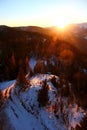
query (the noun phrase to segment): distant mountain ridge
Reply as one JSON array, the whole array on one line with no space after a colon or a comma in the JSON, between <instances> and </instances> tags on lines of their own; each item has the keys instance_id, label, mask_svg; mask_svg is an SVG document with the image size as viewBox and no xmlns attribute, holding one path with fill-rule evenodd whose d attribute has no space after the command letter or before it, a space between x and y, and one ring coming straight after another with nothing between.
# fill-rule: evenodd
<instances>
[{"instance_id":1,"label":"distant mountain ridge","mask_svg":"<svg viewBox=\"0 0 87 130\"><path fill-rule=\"evenodd\" d=\"M86 54L87 54L87 38L86 40L87 34L87 23L81 23L77 24L72 24L68 25L65 29L61 31L58 27L55 26L51 27L43 28L34 26L22 27L22 28L20 27L18 28L24 31L36 32L38 33L47 35L57 39L57 38L61 40L68 41L66 42L71 42L72 44L73 45L79 49L81 51Z\"/></svg>"}]
</instances>

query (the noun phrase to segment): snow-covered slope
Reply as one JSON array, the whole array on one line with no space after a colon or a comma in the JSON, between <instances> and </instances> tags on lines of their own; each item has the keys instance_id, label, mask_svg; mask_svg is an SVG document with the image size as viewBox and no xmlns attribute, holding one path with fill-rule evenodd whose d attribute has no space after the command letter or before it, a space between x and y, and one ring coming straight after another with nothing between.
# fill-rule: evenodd
<instances>
[{"instance_id":1,"label":"snow-covered slope","mask_svg":"<svg viewBox=\"0 0 87 130\"><path fill-rule=\"evenodd\" d=\"M10 81L2 82L0 84L0 90L2 90L8 87L9 86L10 86L16 81L14 80Z\"/></svg>"},{"instance_id":2,"label":"snow-covered slope","mask_svg":"<svg viewBox=\"0 0 87 130\"><path fill-rule=\"evenodd\" d=\"M35 76L33 76L30 80L30 84L28 88L26 89L20 89L20 85L19 87L14 81L12 85L6 88L6 85L5 88L4 86L4 83L3 86L2 93L0 104L1 105L0 112L0 130L70 130L78 125L80 126L80 122L81 122L86 113L82 108L78 107L78 105L74 102L69 103L69 97L65 97L61 95L61 89L67 86L66 85L64 82L61 87L60 87L61 82L59 78L60 77L54 77L56 78L56 82L59 84L59 88L58 86L57 89L51 81L53 77L53 75L43 74L39 74ZM45 107L41 107L39 106L38 97L38 93L42 86L44 80L46 80L47 83L49 87L48 90L49 101L48 103ZM73 96L71 89L71 85L69 84L71 96Z\"/></svg>"}]
</instances>

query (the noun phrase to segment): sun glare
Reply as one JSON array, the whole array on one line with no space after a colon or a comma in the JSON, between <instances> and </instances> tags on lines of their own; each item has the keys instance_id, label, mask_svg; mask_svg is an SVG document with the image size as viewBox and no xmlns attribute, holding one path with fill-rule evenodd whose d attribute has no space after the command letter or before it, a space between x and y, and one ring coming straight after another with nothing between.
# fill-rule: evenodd
<instances>
[{"instance_id":1,"label":"sun glare","mask_svg":"<svg viewBox=\"0 0 87 130\"><path fill-rule=\"evenodd\" d=\"M56 7L55 12L52 13L52 20L51 18L52 25L56 26L60 29L62 30L66 29L67 25L71 24L73 20L74 21L77 17L77 13L78 14L76 10L75 12L75 8L73 11L72 7L60 7L58 10Z\"/></svg>"},{"instance_id":2,"label":"sun glare","mask_svg":"<svg viewBox=\"0 0 87 130\"><path fill-rule=\"evenodd\" d=\"M58 18L57 20L57 18L53 21L53 25L57 26L59 29L65 29L68 24L70 23L68 19L65 19L64 17L62 18Z\"/></svg>"},{"instance_id":3,"label":"sun glare","mask_svg":"<svg viewBox=\"0 0 87 130\"><path fill-rule=\"evenodd\" d=\"M68 24L61 21L60 23L56 24L57 27L61 29L64 29L67 25Z\"/></svg>"}]
</instances>

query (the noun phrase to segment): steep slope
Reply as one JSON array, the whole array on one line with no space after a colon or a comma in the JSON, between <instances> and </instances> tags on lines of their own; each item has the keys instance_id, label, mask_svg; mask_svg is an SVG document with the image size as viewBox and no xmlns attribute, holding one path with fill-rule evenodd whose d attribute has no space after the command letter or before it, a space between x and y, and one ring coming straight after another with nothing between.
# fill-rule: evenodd
<instances>
[{"instance_id":1,"label":"steep slope","mask_svg":"<svg viewBox=\"0 0 87 130\"><path fill-rule=\"evenodd\" d=\"M43 74L39 74L35 76L33 76L30 80L30 84L28 87L24 88L20 88L15 82L10 86L2 90L1 95L0 106L1 104L0 113L0 130L8 130L6 129L13 130L39 130L37 129L44 130L70 130L73 128L74 130L77 125L80 126L80 123L86 114L86 111L85 111L75 103L75 98L73 92L72 94L71 85L69 82L68 84L64 82L64 78L61 82L61 79L58 77L53 75ZM48 86L48 94L49 100L46 106L42 107L41 107L39 102L38 101L38 92L42 89L43 83L45 80ZM67 86L67 84L69 88L68 95L70 96L65 96L64 92L63 92ZM73 101L70 101L71 98L69 97L73 97Z\"/></svg>"}]
</instances>

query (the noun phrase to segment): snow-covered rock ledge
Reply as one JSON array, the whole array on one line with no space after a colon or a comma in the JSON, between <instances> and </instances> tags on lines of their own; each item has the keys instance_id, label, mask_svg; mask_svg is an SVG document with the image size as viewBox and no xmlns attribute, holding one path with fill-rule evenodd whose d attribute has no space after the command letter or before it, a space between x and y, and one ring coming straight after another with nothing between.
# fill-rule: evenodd
<instances>
[{"instance_id":1,"label":"snow-covered rock ledge","mask_svg":"<svg viewBox=\"0 0 87 130\"><path fill-rule=\"evenodd\" d=\"M71 89L71 85L68 83L62 82L59 77L53 75L45 74L39 74L35 76L34 76L28 80L30 84L27 89L23 89L15 83L17 81L8 82L0 84L2 93L1 94L1 100L0 102L3 102L1 107L0 110L0 130L8 130L6 129L13 130L58 130L72 130L72 128L75 129L77 125L81 127L81 125L80 123L83 119L86 114L86 111L84 110L75 103L74 95L73 94ZM48 86L48 96L49 98L47 103L45 106L41 106L38 100L38 94L41 89L42 89L44 80L45 81L47 86ZM69 96L65 96L62 94L67 86L68 85ZM7 83L7 87L6 89L6 85ZM43 99L45 95L46 96L45 94L43 97ZM55 78L54 79L54 80L51 79ZM10 83L10 87L9 85Z\"/></svg>"}]
</instances>

